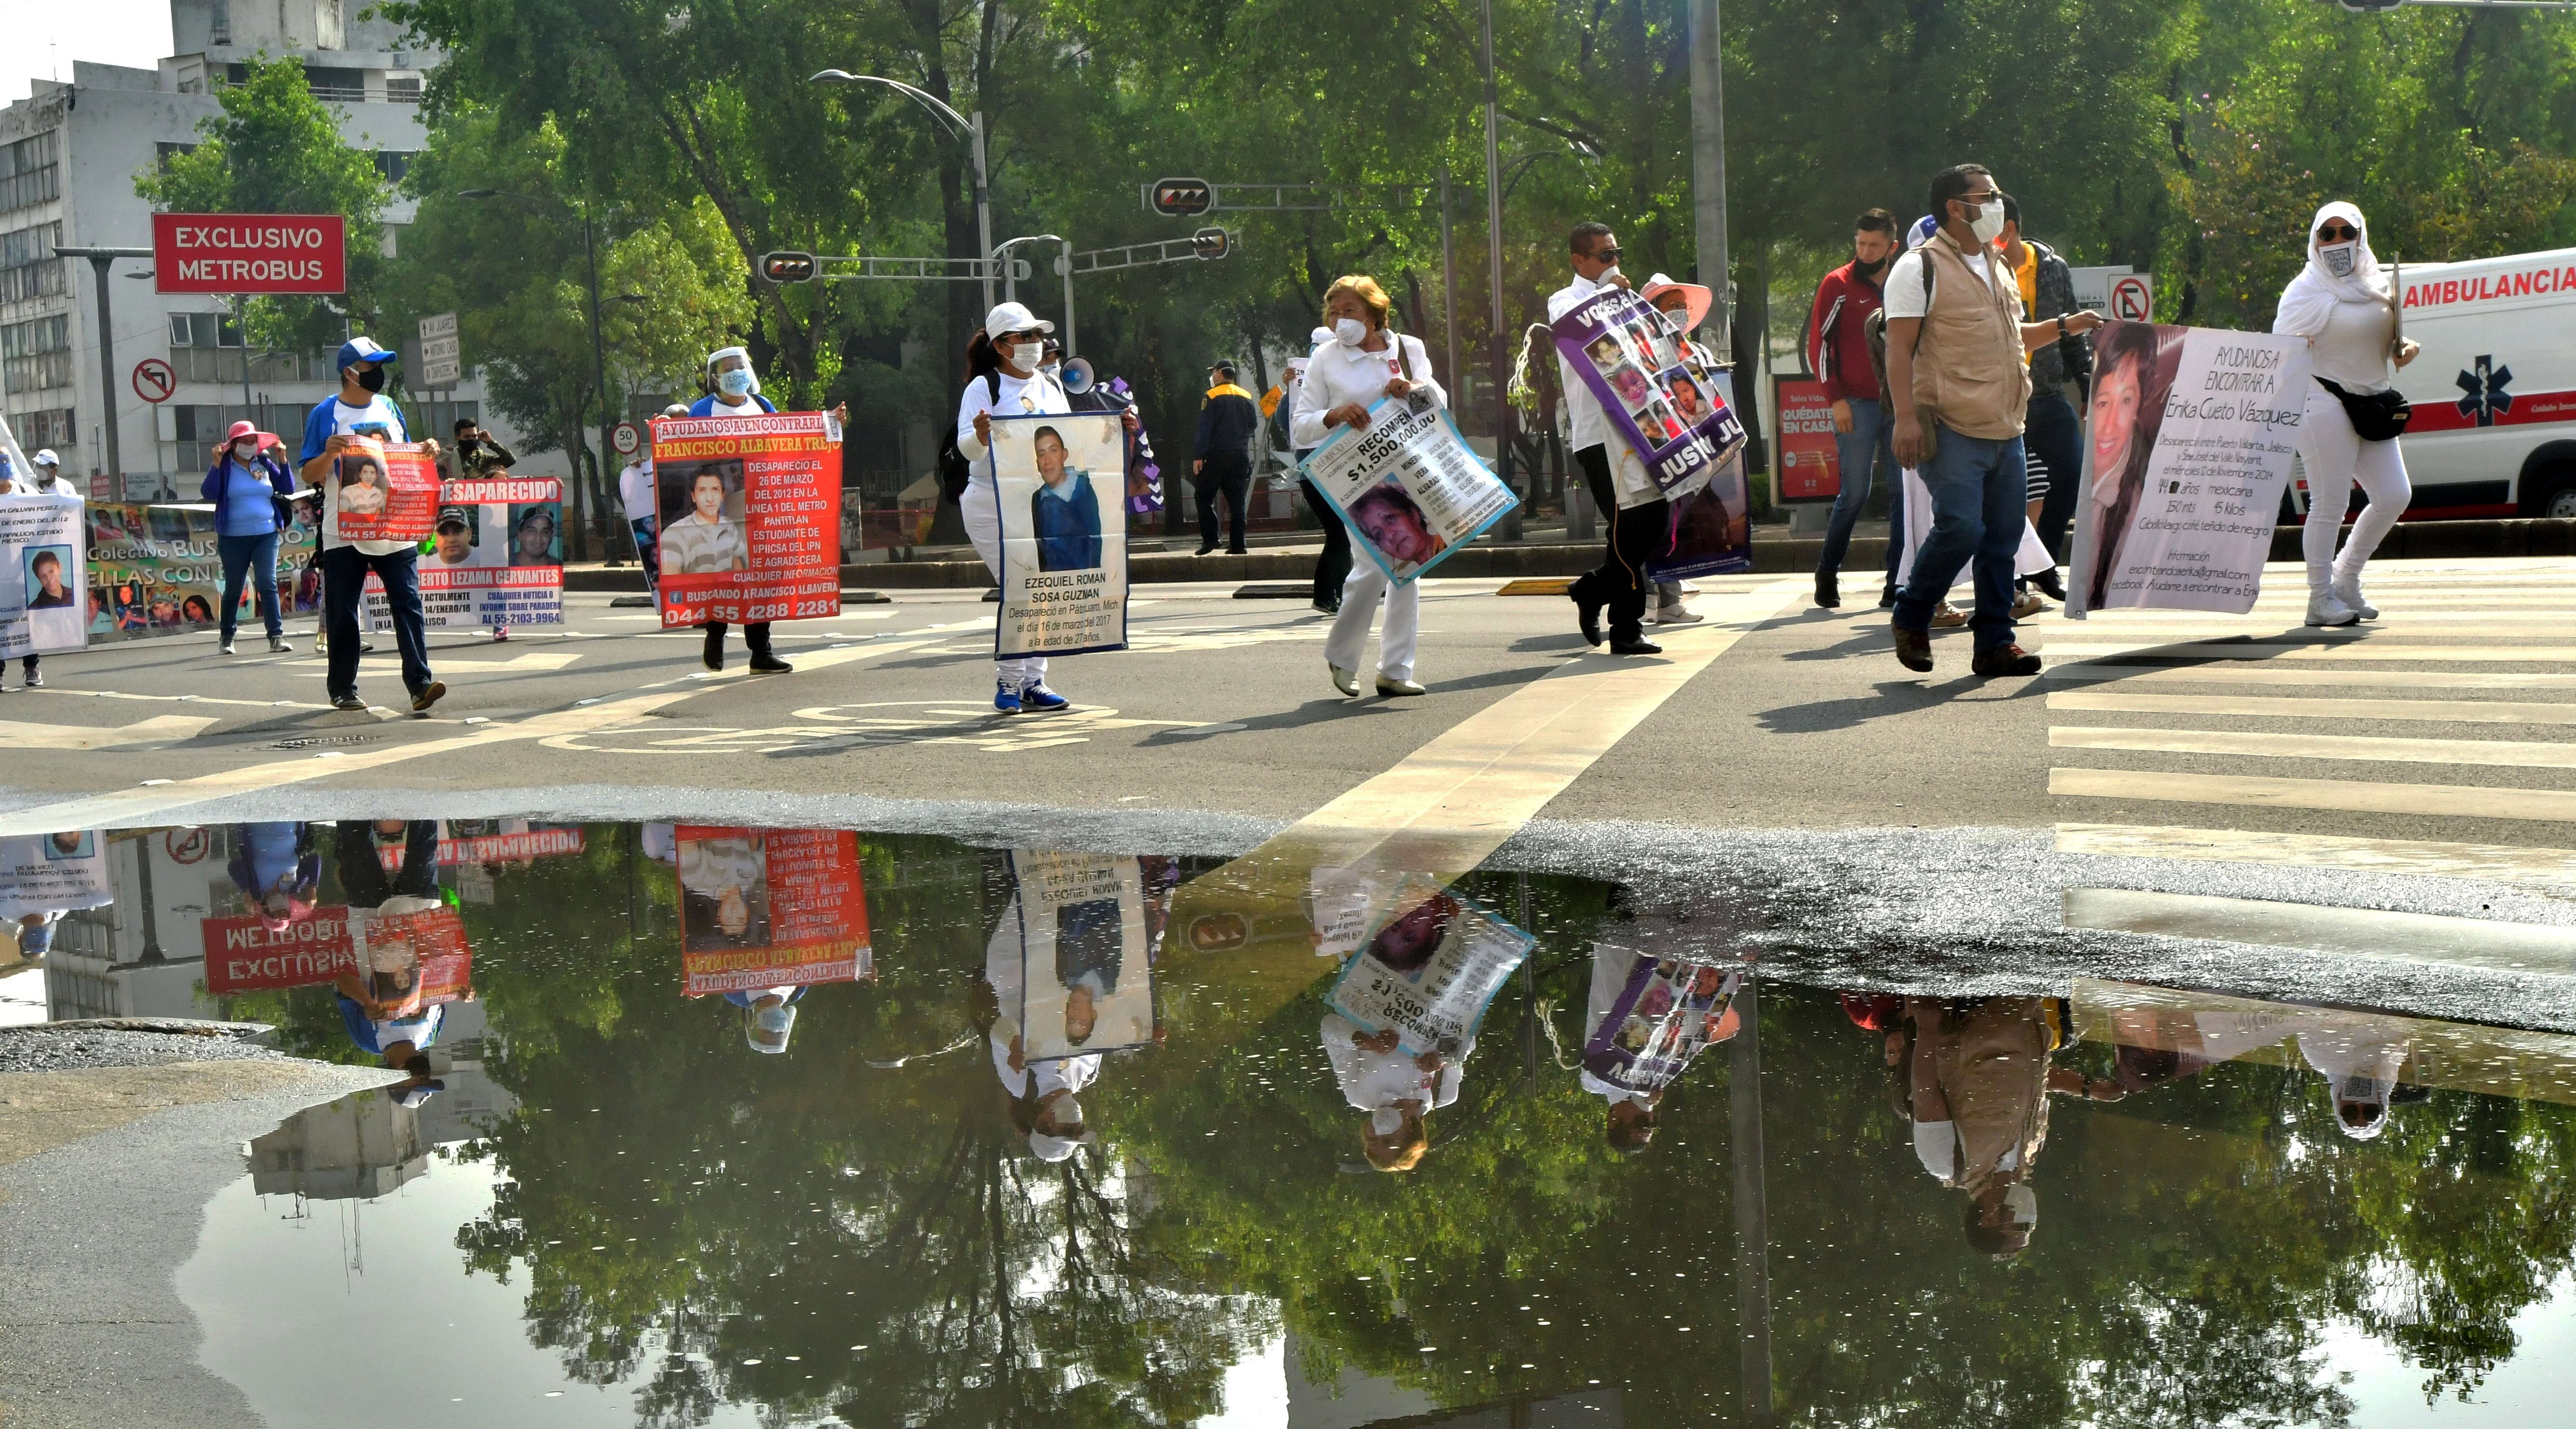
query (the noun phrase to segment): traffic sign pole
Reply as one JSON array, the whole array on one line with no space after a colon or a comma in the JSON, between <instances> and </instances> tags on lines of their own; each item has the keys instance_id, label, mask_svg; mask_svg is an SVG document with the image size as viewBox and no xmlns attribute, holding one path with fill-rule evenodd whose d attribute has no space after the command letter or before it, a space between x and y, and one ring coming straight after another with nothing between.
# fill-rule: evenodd
<instances>
[{"instance_id":1,"label":"traffic sign pole","mask_svg":"<svg viewBox=\"0 0 2576 1429\"><path fill-rule=\"evenodd\" d=\"M56 247L56 256L88 258L94 271L100 347L103 423L103 466L97 471L122 483L120 438L114 393L113 331L109 277L112 264L119 258L151 257L152 248L108 247ZM124 493L119 489L114 498L121 499ZM170 494L165 483L164 496Z\"/></svg>"}]
</instances>

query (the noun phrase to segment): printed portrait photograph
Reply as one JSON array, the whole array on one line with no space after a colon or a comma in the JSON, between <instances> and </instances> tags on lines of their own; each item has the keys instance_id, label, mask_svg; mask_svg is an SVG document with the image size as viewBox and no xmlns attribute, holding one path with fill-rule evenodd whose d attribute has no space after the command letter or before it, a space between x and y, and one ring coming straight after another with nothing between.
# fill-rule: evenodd
<instances>
[{"instance_id":1,"label":"printed portrait photograph","mask_svg":"<svg viewBox=\"0 0 2576 1429\"><path fill-rule=\"evenodd\" d=\"M994 421L991 446L1004 547L1004 575L1012 590L1022 589L1015 583L1043 573L1124 569L1123 524L1113 504L1121 487L1125 434L1115 414L1083 413Z\"/></svg>"},{"instance_id":2,"label":"printed portrait photograph","mask_svg":"<svg viewBox=\"0 0 2576 1429\"><path fill-rule=\"evenodd\" d=\"M1390 475L1358 494L1345 509L1354 528L1400 574L1426 564L1446 550L1447 543L1400 481Z\"/></svg>"},{"instance_id":3,"label":"printed portrait photograph","mask_svg":"<svg viewBox=\"0 0 2576 1429\"><path fill-rule=\"evenodd\" d=\"M1022 911L1024 938L1022 1029L1026 1059L1037 1062L1143 1045L1152 1041L1156 1019L1150 958L1146 954L1143 889L1135 858L1049 852L1030 855L1058 874L1079 870L1077 878L1024 878ZM1044 882L1092 895L1058 901L1037 889Z\"/></svg>"},{"instance_id":4,"label":"printed portrait photograph","mask_svg":"<svg viewBox=\"0 0 2576 1429\"><path fill-rule=\"evenodd\" d=\"M675 842L684 951L706 951L769 946L770 937L770 898L767 880L765 837L752 831L728 831L719 835L682 838Z\"/></svg>"},{"instance_id":5,"label":"printed portrait photograph","mask_svg":"<svg viewBox=\"0 0 2576 1429\"><path fill-rule=\"evenodd\" d=\"M27 610L75 609L81 580L74 564L75 548L67 543L25 547L22 552Z\"/></svg>"},{"instance_id":6,"label":"printed portrait photograph","mask_svg":"<svg viewBox=\"0 0 2576 1429\"><path fill-rule=\"evenodd\" d=\"M391 494L390 479L379 455L365 452L343 454L337 463L338 509L345 515L380 516L387 510Z\"/></svg>"},{"instance_id":7,"label":"printed portrait photograph","mask_svg":"<svg viewBox=\"0 0 2576 1429\"><path fill-rule=\"evenodd\" d=\"M1623 364L1604 373L1606 379L1626 410L1633 414L1654 398L1655 389L1652 382L1643 371L1632 365Z\"/></svg>"},{"instance_id":8,"label":"printed portrait photograph","mask_svg":"<svg viewBox=\"0 0 2576 1429\"><path fill-rule=\"evenodd\" d=\"M96 831L76 831L60 831L47 835L44 841L45 855L50 860L77 860L89 858L96 854Z\"/></svg>"},{"instance_id":9,"label":"printed portrait photograph","mask_svg":"<svg viewBox=\"0 0 2576 1429\"><path fill-rule=\"evenodd\" d=\"M2133 531L2167 400L2179 372L2185 328L2129 322L2106 323L2096 338L2093 382L2087 410L2090 476L2082 497L2094 536L2090 567L2081 575L2089 596L2088 609L2100 609L2106 604L2115 571L2149 553L2135 548L2141 539L2160 546L2167 534Z\"/></svg>"},{"instance_id":10,"label":"printed portrait photograph","mask_svg":"<svg viewBox=\"0 0 2576 1429\"><path fill-rule=\"evenodd\" d=\"M510 533L509 564L513 566L560 566L562 562L561 517L559 502L512 504L508 509L508 522Z\"/></svg>"},{"instance_id":11,"label":"printed portrait photograph","mask_svg":"<svg viewBox=\"0 0 2576 1429\"><path fill-rule=\"evenodd\" d=\"M1100 506L1090 472L1071 465L1067 440L1054 426L1040 426L1031 436L1032 451L1039 483L1031 499L1031 514L1041 572L1100 568L1103 544Z\"/></svg>"},{"instance_id":12,"label":"printed portrait photograph","mask_svg":"<svg viewBox=\"0 0 2576 1429\"><path fill-rule=\"evenodd\" d=\"M709 461L660 463L656 470L661 570L676 574L722 573L749 569L743 466L737 457Z\"/></svg>"},{"instance_id":13,"label":"printed portrait photograph","mask_svg":"<svg viewBox=\"0 0 2576 1429\"><path fill-rule=\"evenodd\" d=\"M444 506L438 513L434 535L434 548L428 564L433 568L463 566L491 563L477 559L481 548L481 506Z\"/></svg>"}]
</instances>

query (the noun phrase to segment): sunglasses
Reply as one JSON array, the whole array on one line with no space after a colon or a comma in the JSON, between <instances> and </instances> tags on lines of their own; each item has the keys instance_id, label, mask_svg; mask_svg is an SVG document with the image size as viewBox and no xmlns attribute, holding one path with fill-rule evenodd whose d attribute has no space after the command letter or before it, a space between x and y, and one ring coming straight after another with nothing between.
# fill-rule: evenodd
<instances>
[{"instance_id":1,"label":"sunglasses","mask_svg":"<svg viewBox=\"0 0 2576 1429\"><path fill-rule=\"evenodd\" d=\"M2317 230L2317 236L2321 241L2332 242L2358 239L2361 235L2357 228L2347 225L2330 223Z\"/></svg>"},{"instance_id":2,"label":"sunglasses","mask_svg":"<svg viewBox=\"0 0 2576 1429\"><path fill-rule=\"evenodd\" d=\"M1615 245L1597 248L1589 257L1594 261L1614 263L1620 260L1623 250Z\"/></svg>"}]
</instances>

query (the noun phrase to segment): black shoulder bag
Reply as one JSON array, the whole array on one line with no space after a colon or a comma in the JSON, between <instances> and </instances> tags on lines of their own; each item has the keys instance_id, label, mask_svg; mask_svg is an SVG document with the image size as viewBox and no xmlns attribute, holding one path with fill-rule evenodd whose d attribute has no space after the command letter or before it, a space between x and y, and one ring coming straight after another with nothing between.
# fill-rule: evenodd
<instances>
[{"instance_id":1,"label":"black shoulder bag","mask_svg":"<svg viewBox=\"0 0 2576 1429\"><path fill-rule=\"evenodd\" d=\"M2393 388L2379 393L2357 394L2322 376L2312 374L2317 382L2340 401L2357 436L2366 441L2389 441L2401 435L2411 419L2411 405L2405 397Z\"/></svg>"}]
</instances>

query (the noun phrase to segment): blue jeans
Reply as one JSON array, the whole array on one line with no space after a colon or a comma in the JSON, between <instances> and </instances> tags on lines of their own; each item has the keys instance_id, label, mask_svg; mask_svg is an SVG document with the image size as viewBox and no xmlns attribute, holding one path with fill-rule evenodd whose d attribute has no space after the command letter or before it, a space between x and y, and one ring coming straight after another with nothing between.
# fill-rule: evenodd
<instances>
[{"instance_id":1,"label":"blue jeans","mask_svg":"<svg viewBox=\"0 0 2576 1429\"><path fill-rule=\"evenodd\" d=\"M246 572L251 578L268 638L274 642L283 636L282 620L276 576L276 557L280 534L273 530L265 534L244 536L218 535L218 552L223 573L223 586L219 622L221 643L230 644L234 640Z\"/></svg>"},{"instance_id":2,"label":"blue jeans","mask_svg":"<svg viewBox=\"0 0 2576 1429\"><path fill-rule=\"evenodd\" d=\"M658 591L659 577L657 527L657 518L648 516L631 520L630 525L641 565L647 578L648 586Z\"/></svg>"},{"instance_id":3,"label":"blue jeans","mask_svg":"<svg viewBox=\"0 0 2576 1429\"><path fill-rule=\"evenodd\" d=\"M1874 464L1884 470L1891 492L1886 576L1892 581L1901 556L1903 487L1892 451L1892 425L1880 401L1848 398L1853 418L1852 431L1836 435L1841 484L1829 517L1817 574L1838 573L1846 556L1855 525L1872 489Z\"/></svg>"},{"instance_id":4,"label":"blue jeans","mask_svg":"<svg viewBox=\"0 0 2576 1429\"><path fill-rule=\"evenodd\" d=\"M355 695L361 643L357 614L363 600L363 586L370 569L379 576L387 596L406 688L416 698L434 679L426 653L425 625L416 567L417 551L407 548L385 555L368 555L351 545L326 549L320 554L328 649L326 689L332 698Z\"/></svg>"},{"instance_id":5,"label":"blue jeans","mask_svg":"<svg viewBox=\"0 0 2576 1429\"><path fill-rule=\"evenodd\" d=\"M1935 507L1932 529L1916 556L1911 579L1897 597L1893 625L1911 631L1928 631L1931 616L1964 565L1974 562L1975 609L1970 622L1976 651L2011 645L2014 568L2026 517L2026 468L2022 437L1999 440L1966 437L1944 426L1937 428L1937 454L1919 471Z\"/></svg>"}]
</instances>

